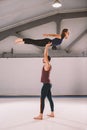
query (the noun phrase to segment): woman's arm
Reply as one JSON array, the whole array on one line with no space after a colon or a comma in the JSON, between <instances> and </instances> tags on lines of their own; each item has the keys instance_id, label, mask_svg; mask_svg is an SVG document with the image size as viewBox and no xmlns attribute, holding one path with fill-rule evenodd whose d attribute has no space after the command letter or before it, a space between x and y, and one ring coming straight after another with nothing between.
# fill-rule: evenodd
<instances>
[{"instance_id":1,"label":"woman's arm","mask_svg":"<svg viewBox=\"0 0 87 130\"><path fill-rule=\"evenodd\" d=\"M61 35L59 34L43 34L43 36L49 37L53 37L61 39Z\"/></svg>"}]
</instances>

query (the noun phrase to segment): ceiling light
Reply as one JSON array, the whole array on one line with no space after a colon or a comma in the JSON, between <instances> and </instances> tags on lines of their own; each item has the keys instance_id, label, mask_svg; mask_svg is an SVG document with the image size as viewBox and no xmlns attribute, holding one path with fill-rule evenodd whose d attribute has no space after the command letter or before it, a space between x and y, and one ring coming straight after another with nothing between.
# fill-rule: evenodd
<instances>
[{"instance_id":1,"label":"ceiling light","mask_svg":"<svg viewBox=\"0 0 87 130\"><path fill-rule=\"evenodd\" d=\"M62 5L59 0L55 0L53 4L51 5L55 8L58 8L62 6Z\"/></svg>"}]
</instances>

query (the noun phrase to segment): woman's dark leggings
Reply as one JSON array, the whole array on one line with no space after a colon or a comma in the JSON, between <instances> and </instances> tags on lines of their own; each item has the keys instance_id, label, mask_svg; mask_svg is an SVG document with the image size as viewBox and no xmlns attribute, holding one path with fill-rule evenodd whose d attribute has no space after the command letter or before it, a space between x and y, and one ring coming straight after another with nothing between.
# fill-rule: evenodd
<instances>
[{"instance_id":1,"label":"woman's dark leggings","mask_svg":"<svg viewBox=\"0 0 87 130\"><path fill-rule=\"evenodd\" d=\"M44 83L42 88L41 91L41 100L40 113L43 113L45 104L45 98L47 97L49 101L51 110L52 113L54 110L54 104L52 98L51 91L51 87L52 87L50 83Z\"/></svg>"},{"instance_id":2,"label":"woman's dark leggings","mask_svg":"<svg viewBox=\"0 0 87 130\"><path fill-rule=\"evenodd\" d=\"M25 44L30 44L38 46L45 46L47 43L52 41L52 40L48 38L40 39L36 39L36 40L28 38L24 38L23 40Z\"/></svg>"}]
</instances>

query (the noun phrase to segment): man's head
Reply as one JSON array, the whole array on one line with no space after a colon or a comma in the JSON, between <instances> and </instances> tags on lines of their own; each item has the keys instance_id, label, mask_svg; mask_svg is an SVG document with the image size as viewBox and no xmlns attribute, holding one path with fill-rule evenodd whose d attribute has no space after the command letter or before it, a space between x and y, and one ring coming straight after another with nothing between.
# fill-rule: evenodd
<instances>
[{"instance_id":1,"label":"man's head","mask_svg":"<svg viewBox=\"0 0 87 130\"><path fill-rule=\"evenodd\" d=\"M48 60L50 63L51 59L51 58L48 54Z\"/></svg>"},{"instance_id":2,"label":"man's head","mask_svg":"<svg viewBox=\"0 0 87 130\"><path fill-rule=\"evenodd\" d=\"M51 58L48 54L48 60L50 63L51 59ZM47 62L45 58L43 58L43 63L46 63Z\"/></svg>"}]
</instances>

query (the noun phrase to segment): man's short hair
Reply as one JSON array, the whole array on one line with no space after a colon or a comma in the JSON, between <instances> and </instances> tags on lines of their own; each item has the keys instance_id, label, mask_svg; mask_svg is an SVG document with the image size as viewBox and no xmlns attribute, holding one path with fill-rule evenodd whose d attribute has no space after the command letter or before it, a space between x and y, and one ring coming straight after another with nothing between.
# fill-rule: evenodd
<instances>
[{"instance_id":1,"label":"man's short hair","mask_svg":"<svg viewBox=\"0 0 87 130\"><path fill-rule=\"evenodd\" d=\"M48 54L48 60L50 63L51 59L51 58Z\"/></svg>"}]
</instances>

